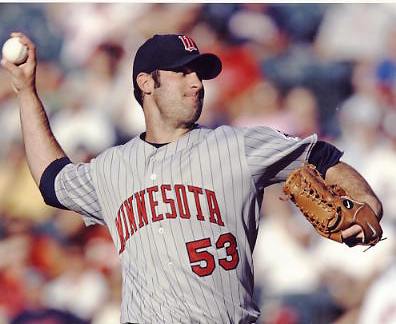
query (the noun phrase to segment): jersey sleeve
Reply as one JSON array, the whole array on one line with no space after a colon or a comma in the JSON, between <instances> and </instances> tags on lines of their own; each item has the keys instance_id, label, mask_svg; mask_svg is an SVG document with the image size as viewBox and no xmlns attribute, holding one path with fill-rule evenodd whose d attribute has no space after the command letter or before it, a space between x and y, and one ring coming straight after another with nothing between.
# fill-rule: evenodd
<instances>
[{"instance_id":1,"label":"jersey sleeve","mask_svg":"<svg viewBox=\"0 0 396 324\"><path fill-rule=\"evenodd\" d=\"M338 163L343 154L343 152L339 150L333 145L330 143L322 141L318 141L313 147L309 157L308 162L316 166L317 169L324 179L328 169Z\"/></svg>"},{"instance_id":2,"label":"jersey sleeve","mask_svg":"<svg viewBox=\"0 0 396 324\"><path fill-rule=\"evenodd\" d=\"M252 177L257 189L261 190L265 187L275 183L285 181L290 172L307 162L311 151L314 145L317 141L317 135L315 134L303 139L287 135L275 129L262 126L264 127L247 128L243 128L245 157Z\"/></svg>"},{"instance_id":3,"label":"jersey sleeve","mask_svg":"<svg viewBox=\"0 0 396 324\"><path fill-rule=\"evenodd\" d=\"M72 210L82 215L84 221L87 226L95 224L105 224L102 214L101 208L92 178L91 173L91 163L72 163L66 165L57 175L55 179L55 191L57 198L61 204L70 210Z\"/></svg>"}]
</instances>

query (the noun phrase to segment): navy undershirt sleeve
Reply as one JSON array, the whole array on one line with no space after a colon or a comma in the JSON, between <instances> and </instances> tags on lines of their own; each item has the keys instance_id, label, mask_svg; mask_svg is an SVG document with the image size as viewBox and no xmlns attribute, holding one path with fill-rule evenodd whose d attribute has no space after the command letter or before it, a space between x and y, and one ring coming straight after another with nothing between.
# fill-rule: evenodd
<instances>
[{"instance_id":1,"label":"navy undershirt sleeve","mask_svg":"<svg viewBox=\"0 0 396 324\"><path fill-rule=\"evenodd\" d=\"M309 157L308 162L316 166L317 169L324 178L327 171L331 167L338 163L343 154L343 153L330 143L322 141L318 141L313 147Z\"/></svg>"},{"instance_id":2,"label":"navy undershirt sleeve","mask_svg":"<svg viewBox=\"0 0 396 324\"><path fill-rule=\"evenodd\" d=\"M67 164L72 163L68 157L64 157L53 161L50 163L44 171L41 177L39 187L42 196L46 204L57 208L64 209L68 209L60 203L56 195L55 190L55 179L57 175Z\"/></svg>"}]
</instances>

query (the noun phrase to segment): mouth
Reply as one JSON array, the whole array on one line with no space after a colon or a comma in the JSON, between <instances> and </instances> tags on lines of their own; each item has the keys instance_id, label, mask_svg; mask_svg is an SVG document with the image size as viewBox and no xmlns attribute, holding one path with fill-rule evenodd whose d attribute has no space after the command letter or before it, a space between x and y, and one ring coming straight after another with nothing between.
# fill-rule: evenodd
<instances>
[{"instance_id":1,"label":"mouth","mask_svg":"<svg viewBox=\"0 0 396 324\"><path fill-rule=\"evenodd\" d=\"M200 90L202 91L196 91L189 93L185 94L186 97L192 98L196 100L202 101L204 97L204 91Z\"/></svg>"}]
</instances>

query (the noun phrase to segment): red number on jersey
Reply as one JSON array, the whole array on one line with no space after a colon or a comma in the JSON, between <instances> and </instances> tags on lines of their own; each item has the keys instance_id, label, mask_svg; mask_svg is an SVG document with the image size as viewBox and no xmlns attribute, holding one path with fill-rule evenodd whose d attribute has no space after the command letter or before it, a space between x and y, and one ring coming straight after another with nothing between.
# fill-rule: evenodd
<instances>
[{"instance_id":1,"label":"red number on jersey","mask_svg":"<svg viewBox=\"0 0 396 324\"><path fill-rule=\"evenodd\" d=\"M199 251L197 250L207 248L211 246L210 238L203 239L186 243L187 250L189 257L190 263L200 263L198 264L191 265L192 271L201 277L209 275L213 273L215 266L215 259L213 255L207 251ZM225 248L226 253L227 257L219 259L219 263L222 268L228 271L236 268L239 262L239 257L237 249L237 243L236 239L234 235L230 233L221 234L216 242L216 248L219 249ZM203 267L202 262L206 262Z\"/></svg>"},{"instance_id":2,"label":"red number on jersey","mask_svg":"<svg viewBox=\"0 0 396 324\"><path fill-rule=\"evenodd\" d=\"M197 251L200 249L207 248L211 246L210 238L206 238L204 239L190 242L186 243L188 253L190 261L190 263L198 263L200 264L191 265L192 271L201 277L209 275L214 271L215 265L214 256L206 251ZM202 266L202 261L204 261L206 265Z\"/></svg>"},{"instance_id":3,"label":"red number on jersey","mask_svg":"<svg viewBox=\"0 0 396 324\"><path fill-rule=\"evenodd\" d=\"M227 256L226 258L219 259L219 263L221 267L228 271L236 268L239 262L239 257L237 249L237 244L236 239L234 235L230 233L227 233L220 235L216 243L216 248L219 249L225 247ZM227 258L230 257L230 259Z\"/></svg>"}]
</instances>

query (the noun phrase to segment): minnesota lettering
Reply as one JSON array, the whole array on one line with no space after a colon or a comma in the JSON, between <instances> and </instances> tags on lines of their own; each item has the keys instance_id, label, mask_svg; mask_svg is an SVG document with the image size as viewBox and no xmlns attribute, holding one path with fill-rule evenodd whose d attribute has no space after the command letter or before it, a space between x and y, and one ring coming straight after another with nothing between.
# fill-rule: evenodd
<instances>
[{"instance_id":1,"label":"minnesota lettering","mask_svg":"<svg viewBox=\"0 0 396 324\"><path fill-rule=\"evenodd\" d=\"M120 242L120 248L118 253L120 254L124 251L126 242L141 228L149 224L167 219L173 219L178 218L188 220L192 217L200 221L208 221L223 227L224 225L215 192L210 190L190 185L174 184L176 185L164 184L160 186L153 186L134 193L122 203L117 213L115 222ZM168 212L157 214L157 205L168 205ZM204 215L202 205L205 204L209 215ZM195 206L196 215L191 215L191 205ZM159 197L155 200L154 196Z\"/></svg>"}]
</instances>

